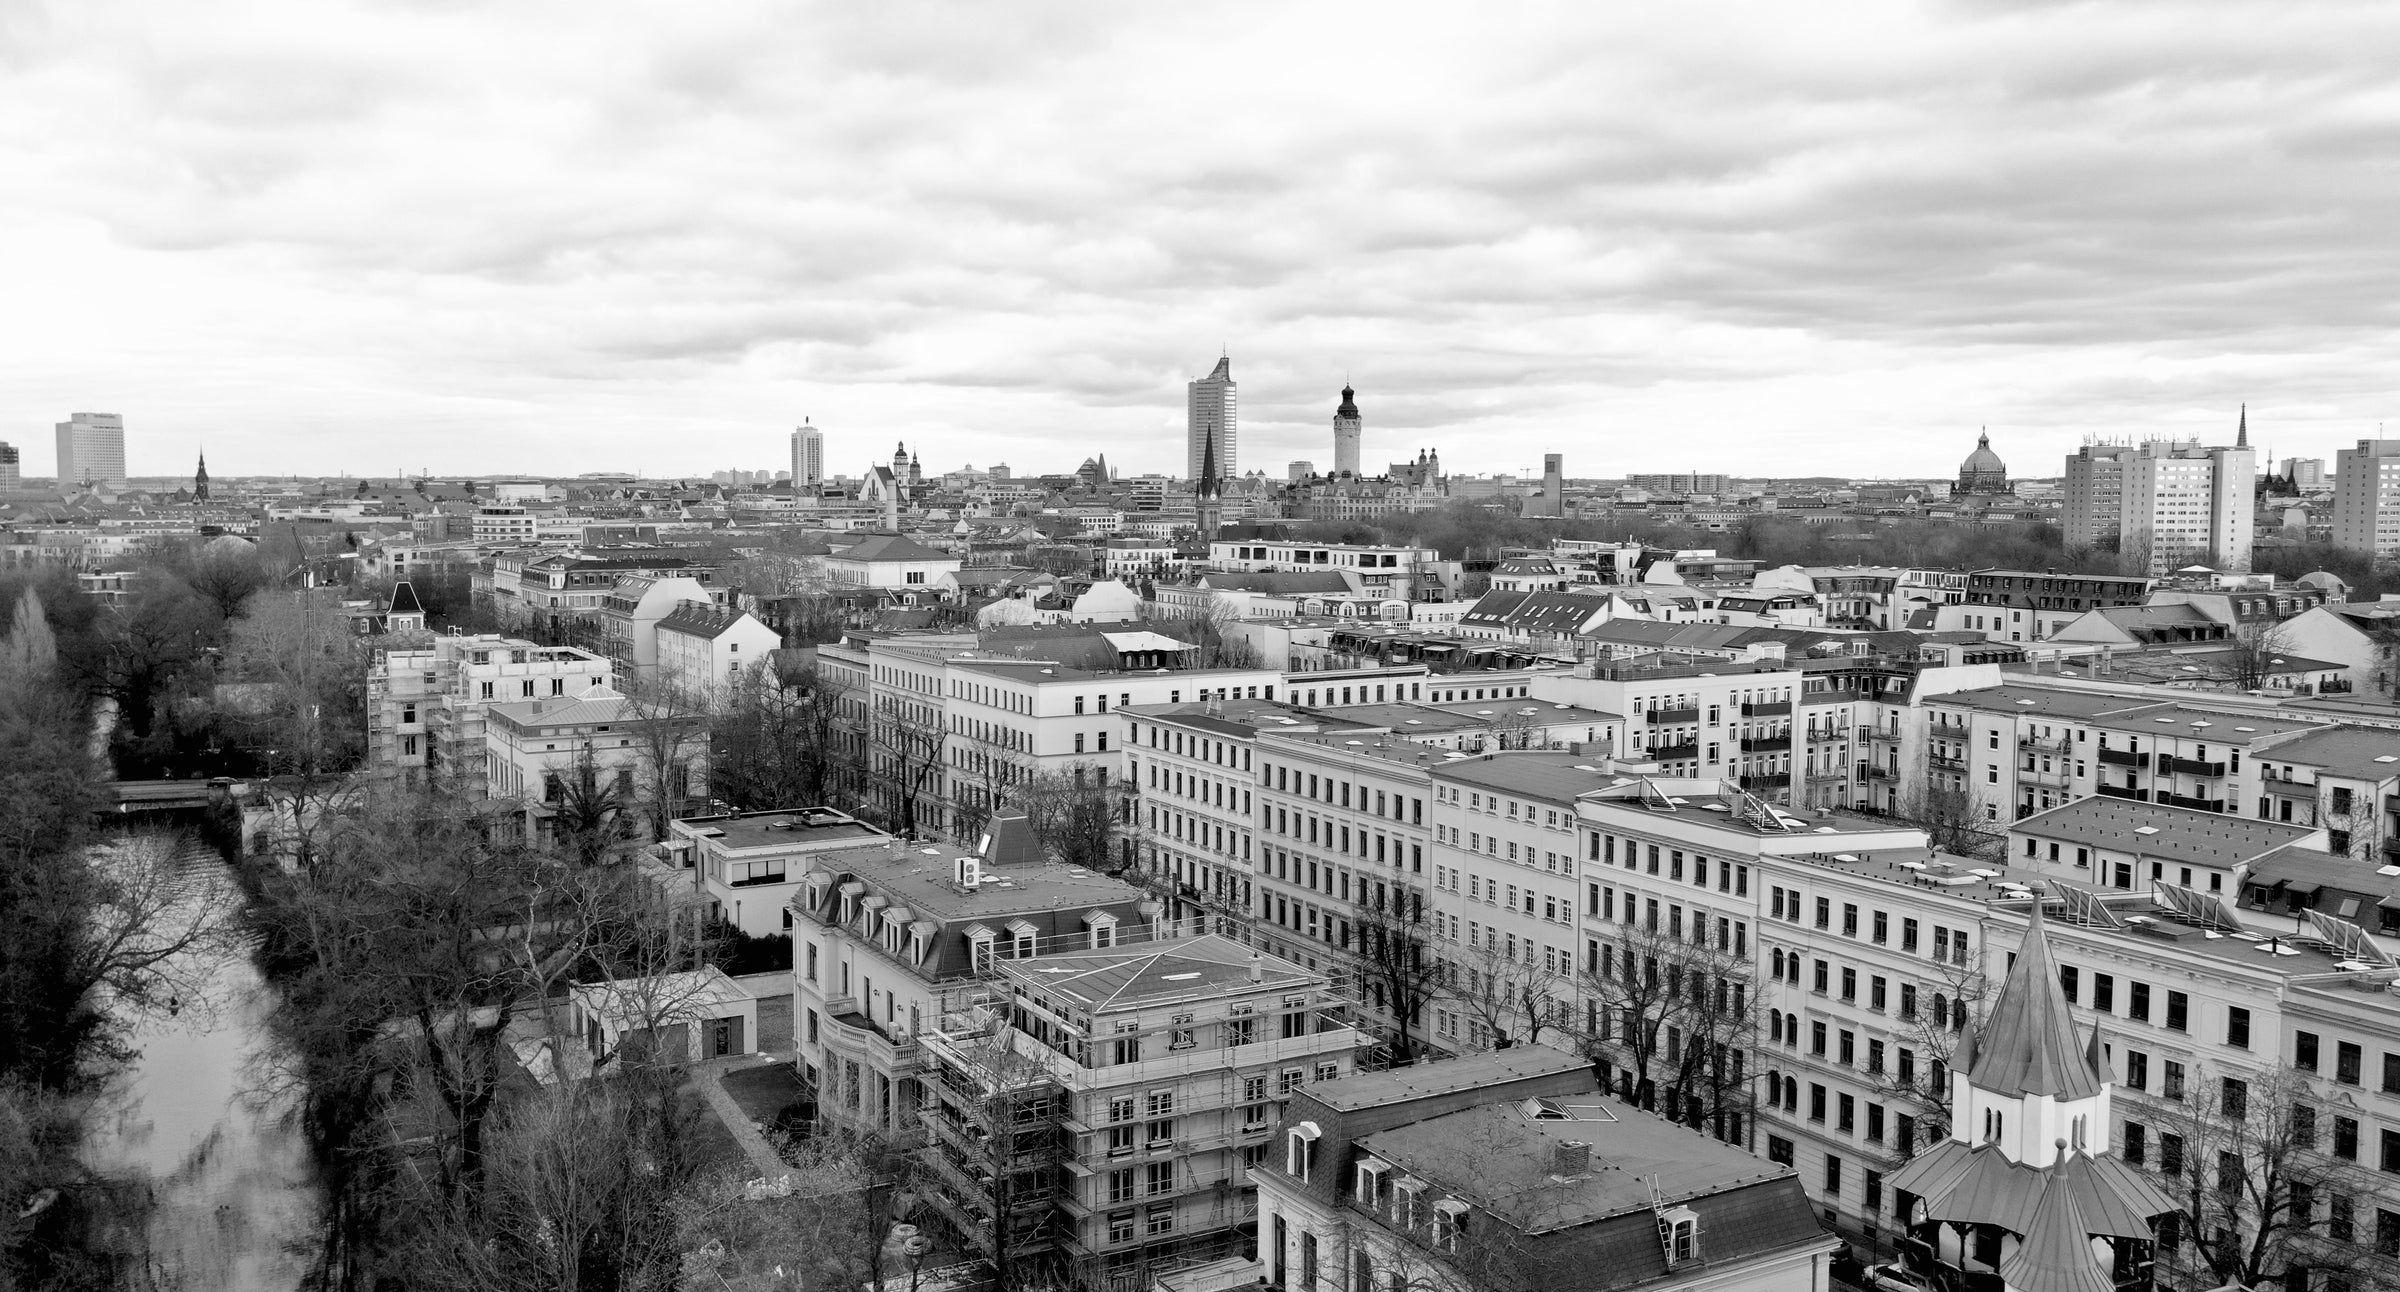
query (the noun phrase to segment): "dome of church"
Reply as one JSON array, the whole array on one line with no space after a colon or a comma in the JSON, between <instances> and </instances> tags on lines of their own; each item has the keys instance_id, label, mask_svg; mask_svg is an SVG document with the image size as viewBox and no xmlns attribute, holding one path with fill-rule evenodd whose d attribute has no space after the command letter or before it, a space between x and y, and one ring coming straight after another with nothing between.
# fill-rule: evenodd
<instances>
[{"instance_id":1,"label":"dome of church","mask_svg":"<svg viewBox=\"0 0 2400 1292\"><path fill-rule=\"evenodd\" d=\"M1959 470L1957 482L1953 489L1953 494L2005 494L2011 491L2004 462L1990 449L1988 433L1980 435L1976 449L1965 458Z\"/></svg>"}]
</instances>

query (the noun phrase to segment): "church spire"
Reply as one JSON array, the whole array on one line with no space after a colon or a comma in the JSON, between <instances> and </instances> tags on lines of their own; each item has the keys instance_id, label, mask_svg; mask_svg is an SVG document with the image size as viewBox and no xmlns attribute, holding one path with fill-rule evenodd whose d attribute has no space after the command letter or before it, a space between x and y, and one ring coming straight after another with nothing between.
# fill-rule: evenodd
<instances>
[{"instance_id":1,"label":"church spire","mask_svg":"<svg viewBox=\"0 0 2400 1292\"><path fill-rule=\"evenodd\" d=\"M2237 442L2236 447L2248 447L2246 409L2246 400L2241 406L2239 421L2237 429Z\"/></svg>"},{"instance_id":2,"label":"church spire","mask_svg":"<svg viewBox=\"0 0 2400 1292\"><path fill-rule=\"evenodd\" d=\"M2048 943L2041 902L2035 901L2024 941L1995 1002L1991 1016L1975 1042L1967 1067L1968 1082L1979 1089L2013 1097L2031 1094L2059 1098L2084 1098L2097 1094L2109 1078L2077 1031Z\"/></svg>"}]
</instances>

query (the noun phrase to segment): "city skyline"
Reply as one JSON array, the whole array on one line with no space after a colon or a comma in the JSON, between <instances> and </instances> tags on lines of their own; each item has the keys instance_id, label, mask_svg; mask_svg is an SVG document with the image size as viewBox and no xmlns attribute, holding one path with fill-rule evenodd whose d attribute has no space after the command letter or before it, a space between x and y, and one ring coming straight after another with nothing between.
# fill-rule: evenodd
<instances>
[{"instance_id":1,"label":"city skyline","mask_svg":"<svg viewBox=\"0 0 2400 1292\"><path fill-rule=\"evenodd\" d=\"M831 18L735 10L696 25L628 11L558 50L542 18L324 7L300 24L273 2L211 22L162 6L35 10L0 27L11 64L0 153L26 181L0 200L15 299L0 435L26 445L69 408L117 408L134 424L132 473L179 472L205 439L233 472L267 460L313 474L535 469L563 458L666 476L770 458L801 415L871 451L904 439L935 462L1080 461L1100 441L1125 471L1174 470L1186 383L1222 350L1242 364L1247 463L1332 459L1326 424L1345 379L1368 401L1364 470L1438 444L1459 470L1524 471L1555 450L1594 471L1858 472L1888 444L1890 473L1939 477L1978 425L2019 468L2062 460L2087 436L2215 435L2246 399L2262 451L2319 458L2376 431L2399 380L2381 251L2383 74L2358 51L2396 47L2395 14L2326 8L1791 12L1555 13L1520 24L1430 10L1389 22L1330 7L1227 15L1033 11L930 24L904 8ZM1254 92L1192 112L1227 64L1242 65Z\"/></svg>"}]
</instances>

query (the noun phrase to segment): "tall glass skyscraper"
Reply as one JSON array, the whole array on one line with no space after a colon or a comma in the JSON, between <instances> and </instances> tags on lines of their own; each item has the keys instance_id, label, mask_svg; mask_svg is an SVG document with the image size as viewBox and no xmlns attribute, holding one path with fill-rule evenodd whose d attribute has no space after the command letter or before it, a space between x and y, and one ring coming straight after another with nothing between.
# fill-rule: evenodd
<instances>
[{"instance_id":1,"label":"tall glass skyscraper","mask_svg":"<svg viewBox=\"0 0 2400 1292\"><path fill-rule=\"evenodd\" d=\"M123 424L120 414L78 413L56 426L58 484L63 488L91 482L122 488L126 485L126 463Z\"/></svg>"},{"instance_id":2,"label":"tall glass skyscraper","mask_svg":"<svg viewBox=\"0 0 2400 1292\"><path fill-rule=\"evenodd\" d=\"M1238 387L1230 375L1228 358L1222 356L1209 376L1187 383L1187 479L1197 480L1202 471L1204 451L1213 432L1215 444L1215 468L1221 480L1238 478Z\"/></svg>"}]
</instances>

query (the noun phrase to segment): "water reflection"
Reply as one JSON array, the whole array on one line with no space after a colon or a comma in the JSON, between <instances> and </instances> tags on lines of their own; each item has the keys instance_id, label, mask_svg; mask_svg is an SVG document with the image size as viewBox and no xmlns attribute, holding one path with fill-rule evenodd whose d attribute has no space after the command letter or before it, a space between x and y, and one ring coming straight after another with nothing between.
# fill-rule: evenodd
<instances>
[{"instance_id":1,"label":"water reflection","mask_svg":"<svg viewBox=\"0 0 2400 1292\"><path fill-rule=\"evenodd\" d=\"M143 1186L151 1207L139 1262L148 1273L134 1285L162 1289L255 1289L264 1292L295 1288L304 1276L318 1202L305 1140L277 1103L258 1096L262 1053L275 1042L266 1022L267 992L248 956L231 949L196 951L174 1009L132 1020L130 1040L138 1053L92 1116L89 1160L96 1173ZM192 847L183 854L196 898L222 897L233 882L220 859Z\"/></svg>"}]
</instances>

